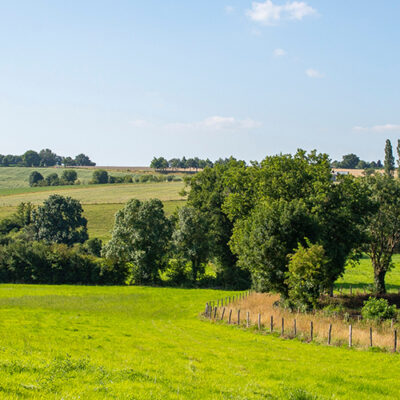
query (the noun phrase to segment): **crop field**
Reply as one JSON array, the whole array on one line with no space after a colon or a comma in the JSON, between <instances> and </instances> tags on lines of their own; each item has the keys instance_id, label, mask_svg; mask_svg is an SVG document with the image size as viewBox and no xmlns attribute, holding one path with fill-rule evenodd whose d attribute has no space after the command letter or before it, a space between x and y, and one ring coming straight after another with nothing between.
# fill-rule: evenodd
<instances>
[{"instance_id":1,"label":"crop field","mask_svg":"<svg viewBox=\"0 0 400 400\"><path fill-rule=\"evenodd\" d=\"M85 216L88 220L88 228L90 237L97 237L103 240L108 240L113 226L115 213L130 199L135 198L142 200L147 200L151 198L157 198L164 202L165 212L169 215L179 206L185 203L180 193L185 184L181 181L175 182L158 182L97 185L82 185L47 187L29 187L26 183L27 177L32 169L28 168L10 168L0 168L0 219L8 216L15 212L17 205L23 202L31 202L36 205L40 204L52 194L59 194L72 197L82 202ZM77 169L78 173L87 174L89 178L94 171L85 169ZM46 175L45 171L52 172L58 169L49 168L39 170Z\"/></svg>"},{"instance_id":2,"label":"crop field","mask_svg":"<svg viewBox=\"0 0 400 400\"><path fill-rule=\"evenodd\" d=\"M397 378L400 371L399 355L309 344L294 340L283 340L276 336L261 334L231 326L203 321L199 315L206 301L231 295L233 292L163 288L0 285L0 398L11 399L263 399L392 399L400 397L400 384Z\"/></svg>"}]
</instances>

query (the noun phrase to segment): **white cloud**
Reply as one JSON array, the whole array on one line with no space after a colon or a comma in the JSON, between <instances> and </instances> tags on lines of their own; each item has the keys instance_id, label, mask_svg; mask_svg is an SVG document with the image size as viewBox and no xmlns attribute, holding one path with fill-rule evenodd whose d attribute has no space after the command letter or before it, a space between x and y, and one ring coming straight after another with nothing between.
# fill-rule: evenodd
<instances>
[{"instance_id":1,"label":"white cloud","mask_svg":"<svg viewBox=\"0 0 400 400\"><path fill-rule=\"evenodd\" d=\"M137 119L132 121L131 120L130 124L135 127L142 128L147 128L153 125L148 121L143 119Z\"/></svg>"},{"instance_id":2,"label":"white cloud","mask_svg":"<svg viewBox=\"0 0 400 400\"><path fill-rule=\"evenodd\" d=\"M234 7L230 5L226 5L228 6L225 6L225 12L228 14L232 14L234 11Z\"/></svg>"},{"instance_id":3,"label":"white cloud","mask_svg":"<svg viewBox=\"0 0 400 400\"><path fill-rule=\"evenodd\" d=\"M213 116L205 119L201 121L185 123L180 122L176 123L168 124L168 128L179 129L202 130L216 131L227 130L235 130L252 129L257 128L261 126L260 122L248 118L246 119L237 119L233 117Z\"/></svg>"},{"instance_id":4,"label":"white cloud","mask_svg":"<svg viewBox=\"0 0 400 400\"><path fill-rule=\"evenodd\" d=\"M275 57L279 57L286 56L287 54L287 52L285 50L278 48L274 50L273 53Z\"/></svg>"},{"instance_id":5,"label":"white cloud","mask_svg":"<svg viewBox=\"0 0 400 400\"><path fill-rule=\"evenodd\" d=\"M310 78L324 78L325 75L318 71L319 70L311 69L312 68L305 70L306 75Z\"/></svg>"},{"instance_id":6,"label":"white cloud","mask_svg":"<svg viewBox=\"0 0 400 400\"><path fill-rule=\"evenodd\" d=\"M274 4L271 0L267 0L264 2L252 2L252 8L246 11L246 15L252 20L267 25L274 25L283 20L301 20L305 17L310 15L317 14L317 11L306 3L302 1L290 1L283 5Z\"/></svg>"},{"instance_id":7,"label":"white cloud","mask_svg":"<svg viewBox=\"0 0 400 400\"><path fill-rule=\"evenodd\" d=\"M383 132L400 131L400 125L392 124L385 124L383 125L377 125L369 127L356 126L352 129L356 131L377 132Z\"/></svg>"}]
</instances>

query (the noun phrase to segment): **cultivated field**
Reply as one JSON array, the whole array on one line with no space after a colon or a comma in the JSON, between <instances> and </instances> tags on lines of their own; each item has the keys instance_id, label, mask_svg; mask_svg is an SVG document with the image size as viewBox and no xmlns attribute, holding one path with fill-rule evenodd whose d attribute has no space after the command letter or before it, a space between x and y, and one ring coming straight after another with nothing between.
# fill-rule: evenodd
<instances>
[{"instance_id":1,"label":"cultivated field","mask_svg":"<svg viewBox=\"0 0 400 400\"><path fill-rule=\"evenodd\" d=\"M163 201L166 213L170 214L179 206L185 203L179 193L184 186L184 182L160 182L96 185L82 185L47 187L36 187L30 188L27 184L27 180L32 168L10 168L0 168L0 219L8 216L15 212L17 205L22 202L31 202L35 204L41 204L51 194L57 193L65 196L69 196L81 201L88 224L89 233L90 237L97 237L103 240L108 240L113 226L115 213L130 199L135 198L142 200L157 198ZM77 169L84 179L90 179L93 171L85 169ZM40 173L45 174L56 171L62 172L54 168L40 169ZM112 171L113 175L118 175Z\"/></svg>"}]
</instances>

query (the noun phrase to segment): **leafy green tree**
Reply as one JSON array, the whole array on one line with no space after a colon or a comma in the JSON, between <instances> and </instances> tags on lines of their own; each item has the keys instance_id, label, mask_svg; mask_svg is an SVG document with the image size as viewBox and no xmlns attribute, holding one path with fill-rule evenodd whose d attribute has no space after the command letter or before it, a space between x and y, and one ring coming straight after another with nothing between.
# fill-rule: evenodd
<instances>
[{"instance_id":1,"label":"leafy green tree","mask_svg":"<svg viewBox=\"0 0 400 400\"><path fill-rule=\"evenodd\" d=\"M294 253L289 256L288 270L286 282L289 289L289 298L291 303L295 306L303 308L307 310L316 308L318 304L318 300L322 289L329 287L330 281L327 273L327 269L329 261L326 256L323 246L316 244L312 244L308 242L306 247L300 243Z\"/></svg>"},{"instance_id":2,"label":"leafy green tree","mask_svg":"<svg viewBox=\"0 0 400 400\"><path fill-rule=\"evenodd\" d=\"M76 171L74 170L69 169L65 169L62 174L61 176L61 180L65 182L65 183L72 184L77 180L78 176Z\"/></svg>"},{"instance_id":3,"label":"leafy green tree","mask_svg":"<svg viewBox=\"0 0 400 400\"><path fill-rule=\"evenodd\" d=\"M94 166L97 164L93 162L92 162L88 156L82 153L76 156L74 161L75 163L75 165L82 166Z\"/></svg>"},{"instance_id":4,"label":"leafy green tree","mask_svg":"<svg viewBox=\"0 0 400 400\"><path fill-rule=\"evenodd\" d=\"M95 184L105 184L109 182L109 177L108 172L104 170L97 169L93 172L92 179L92 183Z\"/></svg>"},{"instance_id":5,"label":"leafy green tree","mask_svg":"<svg viewBox=\"0 0 400 400\"><path fill-rule=\"evenodd\" d=\"M385 174L390 177L392 178L395 167L395 162L391 143L389 139L386 140L385 151L385 157L384 164Z\"/></svg>"},{"instance_id":6,"label":"leafy green tree","mask_svg":"<svg viewBox=\"0 0 400 400\"><path fill-rule=\"evenodd\" d=\"M83 243L88 239L87 228L87 220L82 216L83 210L79 201L68 197L64 197L60 195L51 195L43 204L33 211L32 220L34 235L34 240L42 240L49 243L63 243L70 246L76 243Z\"/></svg>"},{"instance_id":7,"label":"leafy green tree","mask_svg":"<svg viewBox=\"0 0 400 400\"><path fill-rule=\"evenodd\" d=\"M177 215L177 223L172 238L177 257L191 262L192 270L192 279L195 283L201 270L202 272L201 266L207 261L210 247L210 240L207 221L204 215L198 210L191 206L186 206L179 209Z\"/></svg>"},{"instance_id":8,"label":"leafy green tree","mask_svg":"<svg viewBox=\"0 0 400 400\"><path fill-rule=\"evenodd\" d=\"M41 161L40 157L38 153L32 150L28 150L30 151L25 152L22 157L24 165L27 167L36 167L40 165L40 161Z\"/></svg>"},{"instance_id":9,"label":"leafy green tree","mask_svg":"<svg viewBox=\"0 0 400 400\"><path fill-rule=\"evenodd\" d=\"M288 287L285 281L288 270L288 255L292 253L299 243L305 243L305 237L314 240L317 236L317 223L308 210L303 200L297 200L287 201L283 199L275 200L271 199L263 202L256 206L248 218L236 222L231 242L231 248L238 257L238 265L250 271L253 279L253 284L258 290L279 292L284 298L288 298Z\"/></svg>"},{"instance_id":10,"label":"leafy green tree","mask_svg":"<svg viewBox=\"0 0 400 400\"><path fill-rule=\"evenodd\" d=\"M343 156L340 165L341 168L350 169L355 169L360 161L360 158L356 155L352 153Z\"/></svg>"},{"instance_id":11,"label":"leafy green tree","mask_svg":"<svg viewBox=\"0 0 400 400\"><path fill-rule=\"evenodd\" d=\"M47 186L56 186L60 185L60 181L57 173L50 173L45 179Z\"/></svg>"},{"instance_id":12,"label":"leafy green tree","mask_svg":"<svg viewBox=\"0 0 400 400\"><path fill-rule=\"evenodd\" d=\"M74 160L69 156L68 157L64 157L62 160L62 163L65 167L76 166L76 164L75 160Z\"/></svg>"},{"instance_id":13,"label":"leafy green tree","mask_svg":"<svg viewBox=\"0 0 400 400\"><path fill-rule=\"evenodd\" d=\"M159 271L162 271L166 265L166 258L171 232L171 225L164 212L162 202L157 199L142 202L136 199L132 199L127 203L123 209L117 212L111 240L103 247L103 255L113 263L119 265L124 265L128 264L132 266L133 276L135 283L156 283L159 279Z\"/></svg>"},{"instance_id":14,"label":"leafy green tree","mask_svg":"<svg viewBox=\"0 0 400 400\"><path fill-rule=\"evenodd\" d=\"M376 175L367 178L371 189L371 195L377 211L370 216L367 231L368 238L365 250L371 259L374 272L374 277L375 289L378 294L384 294L386 291L385 280L386 274L392 267L392 256L396 248L400 242L400 182L388 176L380 176Z\"/></svg>"},{"instance_id":15,"label":"leafy green tree","mask_svg":"<svg viewBox=\"0 0 400 400\"><path fill-rule=\"evenodd\" d=\"M56 165L58 161L61 161L59 156L58 156L49 149L44 149L39 152L40 160L40 166L49 167Z\"/></svg>"},{"instance_id":16,"label":"leafy green tree","mask_svg":"<svg viewBox=\"0 0 400 400\"><path fill-rule=\"evenodd\" d=\"M36 186L38 183L43 181L44 180L43 175L36 171L32 171L29 177L29 184L32 188L32 186Z\"/></svg>"},{"instance_id":17,"label":"leafy green tree","mask_svg":"<svg viewBox=\"0 0 400 400\"><path fill-rule=\"evenodd\" d=\"M254 208L260 203L276 200L285 200L289 202L295 200L302 199L308 211L318 223L318 240L323 246L330 261L329 266L331 285L344 271L346 260L360 255L355 251L363 241L364 224L370 209L370 201L364 183L350 176L342 176L334 183L332 179L330 163L327 155L314 152L307 154L300 149L294 156L288 155L280 155L268 157L260 163L254 163L249 167L230 169L225 173L225 197L222 207L224 212L235 225L241 220L248 218ZM303 238L299 237L294 245Z\"/></svg>"},{"instance_id":18,"label":"leafy green tree","mask_svg":"<svg viewBox=\"0 0 400 400\"><path fill-rule=\"evenodd\" d=\"M228 164L218 164L211 168L207 168L195 175L186 179L188 195L188 204L200 211L204 216L208 224L208 229L209 233L212 238L210 252L210 257L217 263L217 278L221 285L228 287L234 287L238 289L244 289L250 287L250 279L249 272L238 267L236 263L237 259L236 255L232 253L228 243L231 238L234 224L222 209L224 202L229 191L225 176L230 169L235 170L244 168L244 162L238 161L232 158Z\"/></svg>"},{"instance_id":19,"label":"leafy green tree","mask_svg":"<svg viewBox=\"0 0 400 400\"><path fill-rule=\"evenodd\" d=\"M398 178L400 178L400 140L399 138L397 145L397 158L398 156L397 160L398 168L397 170Z\"/></svg>"}]
</instances>

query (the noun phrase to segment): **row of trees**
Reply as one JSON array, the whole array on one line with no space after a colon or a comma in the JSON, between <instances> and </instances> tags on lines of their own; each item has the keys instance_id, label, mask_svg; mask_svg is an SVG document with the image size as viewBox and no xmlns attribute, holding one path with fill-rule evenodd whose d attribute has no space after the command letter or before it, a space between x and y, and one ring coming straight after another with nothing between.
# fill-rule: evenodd
<instances>
[{"instance_id":1,"label":"row of trees","mask_svg":"<svg viewBox=\"0 0 400 400\"><path fill-rule=\"evenodd\" d=\"M58 165L71 166L95 166L96 164L90 160L88 156L82 153L73 158L60 156L48 149L43 149L39 152L29 150L21 155L0 155L0 166L6 167L11 166L38 167L50 167Z\"/></svg>"},{"instance_id":2,"label":"row of trees","mask_svg":"<svg viewBox=\"0 0 400 400\"><path fill-rule=\"evenodd\" d=\"M173 158L168 160L163 157L154 157L151 162L150 167L158 170L164 171L168 169L193 169L197 170L202 169L208 167L212 168L215 164L225 164L230 160L226 158L224 159L221 158L213 162L207 158L206 160L200 159L198 157L185 159L187 157L177 158Z\"/></svg>"},{"instance_id":3,"label":"row of trees","mask_svg":"<svg viewBox=\"0 0 400 400\"><path fill-rule=\"evenodd\" d=\"M333 168L356 169L378 169L383 167L381 160L369 162L362 160L354 153L350 153L342 157L342 161L333 161L331 164Z\"/></svg>"},{"instance_id":4,"label":"row of trees","mask_svg":"<svg viewBox=\"0 0 400 400\"><path fill-rule=\"evenodd\" d=\"M32 171L29 177L29 184L31 187L42 186L53 186L68 185L72 185L76 183L78 176L76 171L67 169L62 172L62 174L60 178L57 173L52 173L45 177L41 173L37 171Z\"/></svg>"}]
</instances>

